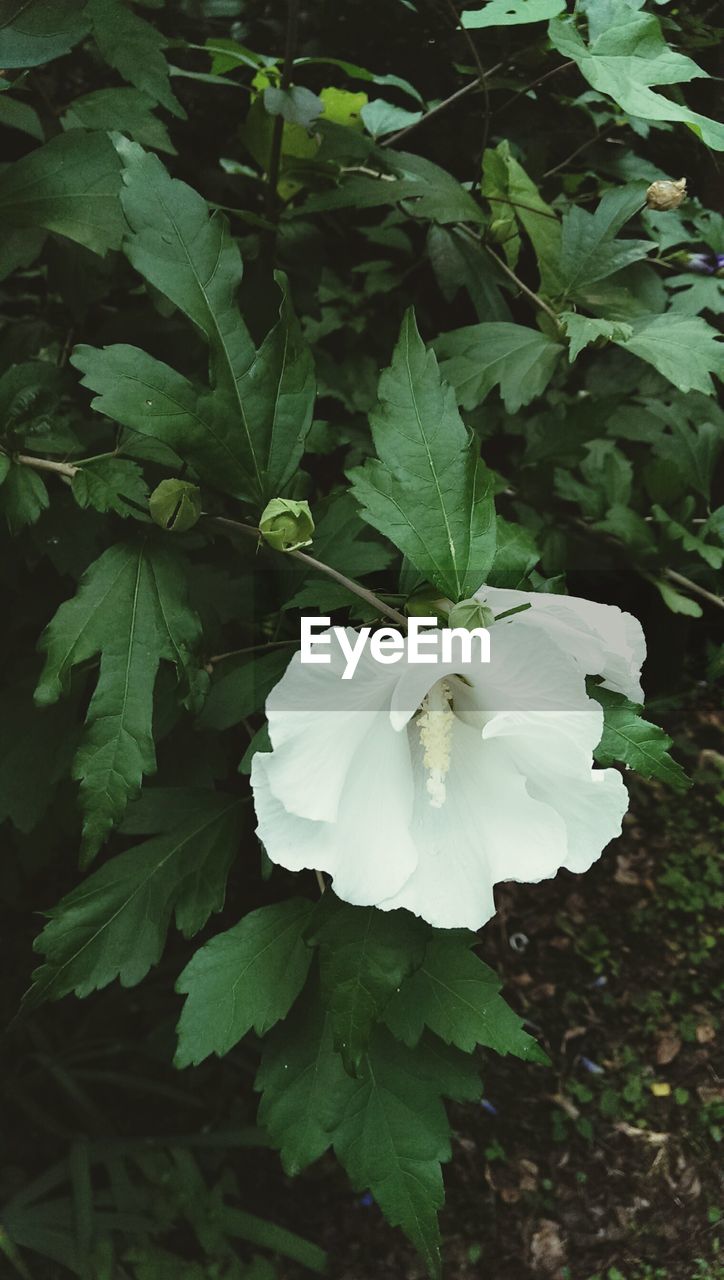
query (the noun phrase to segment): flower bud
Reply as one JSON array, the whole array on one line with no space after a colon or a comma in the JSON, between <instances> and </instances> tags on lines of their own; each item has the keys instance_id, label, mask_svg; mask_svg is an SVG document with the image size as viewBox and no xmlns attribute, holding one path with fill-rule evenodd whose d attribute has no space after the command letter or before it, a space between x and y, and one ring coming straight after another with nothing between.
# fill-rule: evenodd
<instances>
[{"instance_id":1,"label":"flower bud","mask_svg":"<svg viewBox=\"0 0 724 1280\"><path fill-rule=\"evenodd\" d=\"M714 274L717 268L715 256L710 252L690 252L682 251L671 255L671 261L689 271L699 274L710 275Z\"/></svg>"},{"instance_id":2,"label":"flower bud","mask_svg":"<svg viewBox=\"0 0 724 1280\"><path fill-rule=\"evenodd\" d=\"M510 218L500 218L492 220L489 226L488 231L490 239L497 243L501 244L510 239L515 232L515 227Z\"/></svg>"},{"instance_id":3,"label":"flower bud","mask_svg":"<svg viewBox=\"0 0 724 1280\"><path fill-rule=\"evenodd\" d=\"M452 607L452 601L442 596L432 586L422 589L411 596L405 604L405 610L410 617L422 617L435 616L441 624L445 625L449 611Z\"/></svg>"},{"instance_id":4,"label":"flower bud","mask_svg":"<svg viewBox=\"0 0 724 1280\"><path fill-rule=\"evenodd\" d=\"M473 598L464 600L454 605L448 616L448 625L452 628L463 628L469 630L474 630L478 628L487 628L494 620L493 611L479 600Z\"/></svg>"},{"instance_id":5,"label":"flower bud","mask_svg":"<svg viewBox=\"0 0 724 1280\"><path fill-rule=\"evenodd\" d=\"M201 493L198 487L193 483L174 478L169 478L160 482L151 495L149 501L149 512L154 522L168 532L185 532L196 524L202 513Z\"/></svg>"},{"instance_id":6,"label":"flower bud","mask_svg":"<svg viewBox=\"0 0 724 1280\"><path fill-rule=\"evenodd\" d=\"M685 177L677 181L657 180L650 184L646 192L646 204L649 209L660 211L669 211L678 208L686 198L687 192L687 186Z\"/></svg>"},{"instance_id":7,"label":"flower bud","mask_svg":"<svg viewBox=\"0 0 724 1280\"><path fill-rule=\"evenodd\" d=\"M310 545L315 526L309 505L306 501L298 501L276 498L268 503L261 516L259 523L260 532L269 545L279 551L288 552Z\"/></svg>"}]
</instances>

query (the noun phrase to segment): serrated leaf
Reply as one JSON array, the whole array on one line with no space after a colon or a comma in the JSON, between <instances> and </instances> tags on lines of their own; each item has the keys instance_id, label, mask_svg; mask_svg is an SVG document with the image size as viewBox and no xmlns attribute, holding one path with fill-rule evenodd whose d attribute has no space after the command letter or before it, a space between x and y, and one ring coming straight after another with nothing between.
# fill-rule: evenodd
<instances>
[{"instance_id":1,"label":"serrated leaf","mask_svg":"<svg viewBox=\"0 0 724 1280\"><path fill-rule=\"evenodd\" d=\"M47 658L35 695L39 706L54 703L67 689L72 667L101 655L97 685L88 709L85 730L74 762L73 776L81 782L80 798L84 814L82 862L92 859L132 798L137 795L144 775L155 771L156 761L152 730L153 690L161 658L173 662L188 691L198 687L198 673L192 656L200 641L200 625L187 603L183 568L171 550L146 539L110 547L84 574L76 596L62 604L41 637L40 646Z\"/></svg>"},{"instance_id":2,"label":"serrated leaf","mask_svg":"<svg viewBox=\"0 0 724 1280\"><path fill-rule=\"evenodd\" d=\"M73 476L71 484L73 495L81 508L90 507L103 513L114 512L122 516L138 516L128 501L145 508L148 500L148 489L140 467L134 462L120 458L109 457L83 463Z\"/></svg>"},{"instance_id":3,"label":"serrated leaf","mask_svg":"<svg viewBox=\"0 0 724 1280\"><path fill-rule=\"evenodd\" d=\"M183 311L205 337L210 347L212 392L199 389L174 370L134 347L76 348L71 362L85 373L84 384L100 394L93 406L139 433L160 439L194 467L201 478L231 494L260 504L276 495L296 470L312 420L315 385L311 357L286 295L284 276L276 276L283 292L279 320L256 352L237 307L236 294L242 275L241 257L222 214L210 215L206 202L188 186L170 178L157 157L145 154L134 144L122 142L125 165L123 207L133 232L125 245L130 260L148 281Z\"/></svg>"},{"instance_id":4,"label":"serrated leaf","mask_svg":"<svg viewBox=\"0 0 724 1280\"><path fill-rule=\"evenodd\" d=\"M195 811L167 833L154 837L105 863L47 913L50 919L33 946L44 958L26 998L26 1006L32 1008L49 999L57 999L73 991L81 997L106 986L117 977L126 988L138 984L161 957L172 914L183 936L192 937L223 904L227 874L237 851L242 807L238 798L208 792L205 797L197 797Z\"/></svg>"},{"instance_id":5,"label":"serrated leaf","mask_svg":"<svg viewBox=\"0 0 724 1280\"><path fill-rule=\"evenodd\" d=\"M380 177L354 175L347 177L333 190L313 195L300 205L289 209L288 217L305 216L312 213L344 208L368 208L405 201L405 209L411 216L441 223L470 223L481 225L486 222L486 216L471 195L450 173L421 156L403 152L392 155L390 151L379 153Z\"/></svg>"},{"instance_id":6,"label":"serrated leaf","mask_svg":"<svg viewBox=\"0 0 724 1280\"><path fill-rule=\"evenodd\" d=\"M670 582L662 578L652 577L651 580L658 590L664 602L671 611L675 613L697 618L701 617L703 613L702 607L691 597L675 589Z\"/></svg>"},{"instance_id":7,"label":"serrated leaf","mask_svg":"<svg viewBox=\"0 0 724 1280\"><path fill-rule=\"evenodd\" d=\"M334 906L327 909L322 925L310 932L309 939L318 945L320 953L320 989L322 1003L331 1016L334 1047L340 1053L348 1071L356 1075L374 1026L381 1018L385 1007L403 981L423 959L429 929L423 922L404 911L384 912L371 908L354 907L333 899L329 893L325 898L329 897Z\"/></svg>"},{"instance_id":8,"label":"serrated leaf","mask_svg":"<svg viewBox=\"0 0 724 1280\"><path fill-rule=\"evenodd\" d=\"M282 1164L288 1174L295 1175L325 1152L331 1146L333 1130L339 1123L354 1088L354 1082L344 1069L341 1057L333 1049L331 1019L322 1007L315 989L308 988L287 1019L264 1039L261 1064L254 1087L263 1094L258 1111L258 1121L279 1148Z\"/></svg>"},{"instance_id":9,"label":"serrated leaf","mask_svg":"<svg viewBox=\"0 0 724 1280\"><path fill-rule=\"evenodd\" d=\"M559 267L561 228L557 214L541 197L537 188L519 162L512 156L508 141L504 140L494 149L489 149L484 152L481 192L490 203L493 221L501 225L502 247L510 266L515 267L520 250L520 238L515 228L522 226L530 239L536 254L542 290L554 296L559 290Z\"/></svg>"},{"instance_id":10,"label":"serrated leaf","mask_svg":"<svg viewBox=\"0 0 724 1280\"><path fill-rule=\"evenodd\" d=\"M123 233L123 219L118 197L121 184L120 162L112 144L104 134L71 133L58 135L0 171L0 224L1 228L42 229L64 235L100 255L120 246Z\"/></svg>"},{"instance_id":11,"label":"serrated leaf","mask_svg":"<svg viewBox=\"0 0 724 1280\"><path fill-rule=\"evenodd\" d=\"M64 129L115 130L126 134L135 141L145 146L172 154L176 153L164 123L153 115L154 102L148 95L134 88L110 88L95 91L75 98L61 120Z\"/></svg>"},{"instance_id":12,"label":"serrated leaf","mask_svg":"<svg viewBox=\"0 0 724 1280\"><path fill-rule=\"evenodd\" d=\"M429 942L422 965L405 981L386 1009L385 1021L394 1034L412 1049L417 1044L426 1026L448 1044L470 1054L477 1045L489 1047L502 1055L510 1054L528 1060L545 1063L549 1060L533 1038L522 1030L522 1020L509 1007L499 994L501 983L497 975L469 949L475 944L475 936L463 931L451 931L449 935L439 933Z\"/></svg>"},{"instance_id":13,"label":"serrated leaf","mask_svg":"<svg viewBox=\"0 0 724 1280\"><path fill-rule=\"evenodd\" d=\"M87 13L92 25L93 36L105 61L127 81L178 116L184 119L186 114L170 88L169 71L163 51L168 43L161 31L134 11L122 0L88 0Z\"/></svg>"},{"instance_id":14,"label":"serrated leaf","mask_svg":"<svg viewBox=\"0 0 724 1280\"><path fill-rule=\"evenodd\" d=\"M485 469L456 408L453 391L442 381L434 354L426 350L418 332L412 311L407 311L391 366L380 377L378 406L370 420L377 457L351 473L352 492L361 504L364 518L397 545L429 580L450 596L461 599L483 581L494 556L494 510Z\"/></svg>"},{"instance_id":15,"label":"serrated leaf","mask_svg":"<svg viewBox=\"0 0 724 1280\"><path fill-rule=\"evenodd\" d=\"M45 132L38 113L27 103L7 92L2 92L0 96L0 126L7 128L12 128L23 132L41 142L45 142Z\"/></svg>"},{"instance_id":16,"label":"serrated leaf","mask_svg":"<svg viewBox=\"0 0 724 1280\"><path fill-rule=\"evenodd\" d=\"M587 45L577 29L575 16L554 18L549 25L549 37L555 48L565 57L575 61L584 77L595 90L612 98L628 115L643 120L683 122L691 126L707 146L717 150L724 150L724 125L692 111L677 101L653 91L652 86L684 83L707 74L691 59L669 47L663 37L659 21L653 14L641 12L636 3L629 0L613 0L606 13L606 22L594 31L594 37Z\"/></svg>"},{"instance_id":17,"label":"serrated leaf","mask_svg":"<svg viewBox=\"0 0 724 1280\"><path fill-rule=\"evenodd\" d=\"M84 10L86 0L66 0L60 5L57 0L6 0L0 19L0 68L9 69L39 66L67 53L82 39L89 27Z\"/></svg>"},{"instance_id":18,"label":"serrated leaf","mask_svg":"<svg viewBox=\"0 0 724 1280\"><path fill-rule=\"evenodd\" d=\"M681 390L687 392L693 390L713 396L715 389L711 374L724 378L724 345L717 331L700 317L692 317L669 313L665 315L656 315L634 323L634 335L625 341L617 340L618 345L652 365L666 378Z\"/></svg>"},{"instance_id":19,"label":"serrated leaf","mask_svg":"<svg viewBox=\"0 0 724 1280\"><path fill-rule=\"evenodd\" d=\"M35 523L49 506L49 499L46 485L37 470L22 464L3 463L4 476L0 475L0 511L4 517L11 535L15 536L24 528Z\"/></svg>"},{"instance_id":20,"label":"serrated leaf","mask_svg":"<svg viewBox=\"0 0 724 1280\"><path fill-rule=\"evenodd\" d=\"M655 778L680 791L687 789L691 783L681 766L669 756L668 751L673 741L660 727L645 720L640 714L642 710L623 696L597 685L589 687L589 693L604 707L604 726L601 742L594 752L594 759L604 766L619 760L646 778Z\"/></svg>"},{"instance_id":21,"label":"serrated leaf","mask_svg":"<svg viewBox=\"0 0 724 1280\"><path fill-rule=\"evenodd\" d=\"M724 549L708 543L690 531L683 525L671 517L659 505L653 504L652 513L657 522L663 526L670 536L681 542L685 550L699 556L714 570L719 570L724 562Z\"/></svg>"},{"instance_id":22,"label":"serrated leaf","mask_svg":"<svg viewBox=\"0 0 724 1280\"><path fill-rule=\"evenodd\" d=\"M604 194L594 212L590 213L579 205L572 204L566 211L562 219L559 285L563 294L583 294L590 286L639 260L656 247L652 241L615 238L621 228L645 203L646 184L641 182L610 190Z\"/></svg>"},{"instance_id":23,"label":"serrated leaf","mask_svg":"<svg viewBox=\"0 0 724 1280\"><path fill-rule=\"evenodd\" d=\"M655 443L655 451L658 457L671 462L679 473L694 490L703 496L708 503L710 499L712 482L718 456L724 442L721 429L712 422L697 423L690 426L679 414L673 414L669 421L670 434L658 436Z\"/></svg>"},{"instance_id":24,"label":"serrated leaf","mask_svg":"<svg viewBox=\"0 0 724 1280\"><path fill-rule=\"evenodd\" d=\"M478 406L494 387L498 386L507 411L513 413L542 393L549 383L564 348L547 335L538 330L511 323L492 323L466 326L442 335L434 345L439 358L442 377L452 385L463 408L470 410Z\"/></svg>"},{"instance_id":25,"label":"serrated leaf","mask_svg":"<svg viewBox=\"0 0 724 1280\"><path fill-rule=\"evenodd\" d=\"M466 10L460 14L461 25L468 29L479 29L498 26L506 26L532 23L550 19L561 13L566 7L565 0L489 0L481 10Z\"/></svg>"},{"instance_id":26,"label":"serrated leaf","mask_svg":"<svg viewBox=\"0 0 724 1280\"><path fill-rule=\"evenodd\" d=\"M213 1053L223 1056L253 1027L258 1036L264 1036L278 1021L286 1016L304 985L313 953L303 940L303 933L312 909L312 903L303 899L289 899L248 913L237 926L213 938L197 951L178 979L175 990L187 996L178 1025L178 1046L174 1064L180 1068L197 1064Z\"/></svg>"},{"instance_id":27,"label":"serrated leaf","mask_svg":"<svg viewBox=\"0 0 724 1280\"><path fill-rule=\"evenodd\" d=\"M230 659L219 666L214 675L209 692L197 720L197 727L203 731L213 730L222 731L242 722L255 712L262 709L268 695L281 678L295 649L291 645L265 653L261 652Z\"/></svg>"},{"instance_id":28,"label":"serrated leaf","mask_svg":"<svg viewBox=\"0 0 724 1280\"><path fill-rule=\"evenodd\" d=\"M601 318L592 318L573 312L562 312L559 316L570 342L569 351L569 362L573 363L581 352L589 345L602 339L608 342L618 339L626 340L633 335L633 327L625 322L613 321Z\"/></svg>"},{"instance_id":29,"label":"serrated leaf","mask_svg":"<svg viewBox=\"0 0 724 1280\"><path fill-rule=\"evenodd\" d=\"M391 1226L400 1226L422 1256L431 1277L441 1276L440 1249L437 1210L443 1205L444 1193L440 1164L451 1158L450 1131L442 1096L468 1101L479 1097L480 1083L473 1061L454 1050L423 1039L413 1052L396 1042L384 1027L377 1027L363 1062L361 1073L333 1135L334 1149L357 1192L368 1188Z\"/></svg>"},{"instance_id":30,"label":"serrated leaf","mask_svg":"<svg viewBox=\"0 0 724 1280\"><path fill-rule=\"evenodd\" d=\"M498 515L496 519L496 548L495 557L487 580L490 585L520 590L540 558L532 532L520 524L515 524Z\"/></svg>"}]
</instances>

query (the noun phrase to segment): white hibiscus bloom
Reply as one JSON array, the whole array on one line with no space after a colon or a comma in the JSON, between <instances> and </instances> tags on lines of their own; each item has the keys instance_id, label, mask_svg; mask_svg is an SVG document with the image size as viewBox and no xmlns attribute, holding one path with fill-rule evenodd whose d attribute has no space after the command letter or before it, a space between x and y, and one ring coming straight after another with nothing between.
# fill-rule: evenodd
<instances>
[{"instance_id":1,"label":"white hibiscus bloom","mask_svg":"<svg viewBox=\"0 0 724 1280\"><path fill-rule=\"evenodd\" d=\"M640 624L616 608L574 598L485 588L481 593L496 614L525 603L532 608L490 625L490 664L482 664L477 640L470 663L379 665L366 648L351 681L341 679L346 662L334 638L329 649L331 665L303 665L297 653L266 703L272 752L255 754L251 777L260 837L271 860L291 870L316 868L331 875L335 894L352 904L408 909L436 926L480 928L494 913L493 885L508 880L531 882L554 876L560 867L584 872L619 831L629 798L618 770L593 768L592 753L602 734L602 708L586 694L585 675L601 675L608 687L640 699L638 677L645 650Z\"/></svg>"}]
</instances>

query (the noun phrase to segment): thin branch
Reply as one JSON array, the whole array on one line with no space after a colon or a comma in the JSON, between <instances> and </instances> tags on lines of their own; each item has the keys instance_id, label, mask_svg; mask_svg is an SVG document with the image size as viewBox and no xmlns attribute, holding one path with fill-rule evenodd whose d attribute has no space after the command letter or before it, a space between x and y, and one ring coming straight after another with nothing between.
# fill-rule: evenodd
<instances>
[{"instance_id":1,"label":"thin branch","mask_svg":"<svg viewBox=\"0 0 724 1280\"><path fill-rule=\"evenodd\" d=\"M614 126L609 127L597 133L583 142L559 163L543 173L542 179L546 179L567 166L571 161L585 150L596 142L604 139L612 131Z\"/></svg>"},{"instance_id":2,"label":"thin branch","mask_svg":"<svg viewBox=\"0 0 724 1280\"><path fill-rule=\"evenodd\" d=\"M526 285L508 265L487 245L482 245L501 270L515 283L522 293L553 320L558 328L560 324L559 317L543 299Z\"/></svg>"},{"instance_id":3,"label":"thin branch","mask_svg":"<svg viewBox=\"0 0 724 1280\"><path fill-rule=\"evenodd\" d=\"M483 154L487 147L491 115L489 89L487 81L487 74L483 66L474 41L469 31L461 24L459 12L453 0L446 0L449 9L454 19L455 28L461 32L469 49L478 73L478 78L483 90L485 102L484 127L482 150Z\"/></svg>"},{"instance_id":4,"label":"thin branch","mask_svg":"<svg viewBox=\"0 0 724 1280\"><path fill-rule=\"evenodd\" d=\"M667 568L664 571L664 577L682 587L691 593L698 595L705 600L719 608L724 609L724 598L718 596L701 586L697 583L674 570Z\"/></svg>"},{"instance_id":5,"label":"thin branch","mask_svg":"<svg viewBox=\"0 0 724 1280\"><path fill-rule=\"evenodd\" d=\"M408 622L405 616L389 606L374 593L355 580L348 577L330 566L299 550L278 553L297 560L316 572L326 575L369 604L378 612L396 622L399 626L406 627ZM204 518L204 524L234 533L240 533L253 538L258 545L269 546L261 541L260 531L256 528L225 517L208 516Z\"/></svg>"},{"instance_id":6,"label":"thin branch","mask_svg":"<svg viewBox=\"0 0 724 1280\"><path fill-rule=\"evenodd\" d=\"M394 146L399 140L418 128L429 120L472 91L482 85L480 78L476 78L433 107L418 120L395 133L383 141L380 145L384 147Z\"/></svg>"},{"instance_id":7,"label":"thin branch","mask_svg":"<svg viewBox=\"0 0 724 1280\"><path fill-rule=\"evenodd\" d=\"M49 459L24 455L15 455L14 460L18 463L32 468L38 470L52 472L71 479L75 476L79 469L77 466L69 463L57 462Z\"/></svg>"},{"instance_id":8,"label":"thin branch","mask_svg":"<svg viewBox=\"0 0 724 1280\"><path fill-rule=\"evenodd\" d=\"M568 69L577 64L572 60L568 60L547 72L522 88L513 95L492 114L498 116L504 112L516 101L531 90L538 87L549 79L556 75L561 71Z\"/></svg>"},{"instance_id":9,"label":"thin branch","mask_svg":"<svg viewBox=\"0 0 724 1280\"><path fill-rule=\"evenodd\" d=\"M483 199L490 202L496 202L503 203L514 208L520 208L536 214L553 220L558 221L557 215L527 204L504 197L493 196L483 193Z\"/></svg>"},{"instance_id":10,"label":"thin branch","mask_svg":"<svg viewBox=\"0 0 724 1280\"><path fill-rule=\"evenodd\" d=\"M257 644L244 647L212 656L206 660L206 667L212 667L219 663L228 659L260 651L267 651L299 644L297 640L284 640L278 641L264 642Z\"/></svg>"}]
</instances>

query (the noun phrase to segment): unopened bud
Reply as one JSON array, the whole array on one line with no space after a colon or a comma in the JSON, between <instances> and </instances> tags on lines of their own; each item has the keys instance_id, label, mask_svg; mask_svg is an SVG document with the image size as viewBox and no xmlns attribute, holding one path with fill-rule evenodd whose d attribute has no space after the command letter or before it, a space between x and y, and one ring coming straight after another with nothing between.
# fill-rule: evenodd
<instances>
[{"instance_id":1,"label":"unopened bud","mask_svg":"<svg viewBox=\"0 0 724 1280\"><path fill-rule=\"evenodd\" d=\"M202 513L201 493L198 487L193 483L173 478L169 478L160 482L151 495L149 501L149 511L154 522L162 528L170 532L185 532L196 524Z\"/></svg>"},{"instance_id":2,"label":"unopened bud","mask_svg":"<svg viewBox=\"0 0 724 1280\"><path fill-rule=\"evenodd\" d=\"M445 625L449 611L453 607L451 599L441 596L432 586L420 590L411 596L405 604L405 610L410 617L424 617L435 616L441 624Z\"/></svg>"},{"instance_id":3,"label":"unopened bud","mask_svg":"<svg viewBox=\"0 0 724 1280\"><path fill-rule=\"evenodd\" d=\"M448 625L452 628L463 628L471 631L480 628L488 628L494 619L493 611L486 605L475 598L464 600L454 605L448 616Z\"/></svg>"},{"instance_id":4,"label":"unopened bud","mask_svg":"<svg viewBox=\"0 0 724 1280\"><path fill-rule=\"evenodd\" d=\"M650 184L646 192L646 204L649 209L660 211L668 211L676 209L682 204L687 194L687 185L685 177L677 181L663 180L657 180Z\"/></svg>"},{"instance_id":5,"label":"unopened bud","mask_svg":"<svg viewBox=\"0 0 724 1280\"><path fill-rule=\"evenodd\" d=\"M490 239L497 243L501 244L510 239L515 232L515 227L510 219L502 218L492 220L489 226L488 231Z\"/></svg>"},{"instance_id":6,"label":"unopened bud","mask_svg":"<svg viewBox=\"0 0 724 1280\"><path fill-rule=\"evenodd\" d=\"M310 545L315 526L309 505L306 501L299 501L276 498L267 503L259 522L259 529L266 542L278 551L288 552Z\"/></svg>"}]
</instances>

